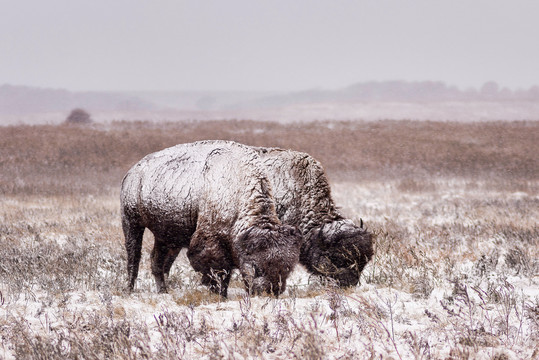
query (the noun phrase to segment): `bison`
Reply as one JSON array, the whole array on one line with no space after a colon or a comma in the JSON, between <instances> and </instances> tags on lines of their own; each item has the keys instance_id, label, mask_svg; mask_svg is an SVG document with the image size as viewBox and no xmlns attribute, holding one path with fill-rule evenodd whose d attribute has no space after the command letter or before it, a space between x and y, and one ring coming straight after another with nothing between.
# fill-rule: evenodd
<instances>
[{"instance_id":1,"label":"bison","mask_svg":"<svg viewBox=\"0 0 539 360\"><path fill-rule=\"evenodd\" d=\"M347 219L338 211L332 198L329 184L322 165L315 159L306 153L275 148L267 148L259 147L254 149L260 154L273 190L278 216L282 222L298 228L302 234L303 240L300 252L300 262L311 273L330 277L343 287L357 284L363 268L373 255L372 234L362 227L362 220L360 226L355 225L351 220Z\"/></svg>"},{"instance_id":2,"label":"bison","mask_svg":"<svg viewBox=\"0 0 539 360\"><path fill-rule=\"evenodd\" d=\"M143 233L146 227L154 234L155 241L151 256L151 269L159 292L166 292L165 276L182 248L188 248L187 255L192 267L202 274L202 282L214 292L226 297L232 269L238 268L249 291L253 293L267 292L277 295L284 291L287 277L299 260L300 234L293 226L282 224L277 215L270 183L262 166L258 152L246 146L232 142L222 141L203 141L187 144L182 144L147 155L129 170L122 181L121 196L122 223L128 260L128 288L133 291L140 261Z\"/></svg>"}]
</instances>

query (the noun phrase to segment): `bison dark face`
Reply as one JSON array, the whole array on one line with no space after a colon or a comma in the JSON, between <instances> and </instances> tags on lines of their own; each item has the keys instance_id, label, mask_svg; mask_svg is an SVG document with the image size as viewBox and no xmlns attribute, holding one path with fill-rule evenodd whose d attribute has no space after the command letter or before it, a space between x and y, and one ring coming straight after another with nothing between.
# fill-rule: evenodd
<instances>
[{"instance_id":1,"label":"bison dark face","mask_svg":"<svg viewBox=\"0 0 539 360\"><path fill-rule=\"evenodd\" d=\"M315 273L329 277L335 280L341 287L353 286L357 284L361 273L366 264L371 258L373 254L372 239L371 233L347 220L343 220L325 224L315 236L311 249L305 253L310 257L310 270Z\"/></svg>"},{"instance_id":2,"label":"bison dark face","mask_svg":"<svg viewBox=\"0 0 539 360\"><path fill-rule=\"evenodd\" d=\"M240 271L246 286L251 294L259 294L266 293L276 295L282 294L286 287L286 280L296 264L298 263L300 250L301 238L299 232L294 228L288 225L284 225L276 228L250 228L240 241L242 245L242 262L240 265Z\"/></svg>"}]
</instances>

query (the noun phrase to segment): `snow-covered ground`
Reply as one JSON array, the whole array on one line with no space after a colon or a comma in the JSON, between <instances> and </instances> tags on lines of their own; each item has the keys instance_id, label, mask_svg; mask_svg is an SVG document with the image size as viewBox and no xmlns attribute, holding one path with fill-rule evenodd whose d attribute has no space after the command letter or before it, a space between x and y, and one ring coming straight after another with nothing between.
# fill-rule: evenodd
<instances>
[{"instance_id":1,"label":"snow-covered ground","mask_svg":"<svg viewBox=\"0 0 539 360\"><path fill-rule=\"evenodd\" d=\"M287 291L280 298L247 296L237 273L233 277L228 299L221 299L199 284L199 275L192 271L183 252L171 271L169 294L156 294L149 267L149 253L154 239L146 233L140 273L135 292L131 295L124 291L126 283L125 256L119 218L119 201L116 196L2 197L0 203L0 358L74 358L97 359L111 358L258 359L361 359L365 358L440 359L525 359L539 357L539 203L538 184L530 183L528 189L516 191L486 182L442 178L425 180L363 183L334 183L332 191L344 214L357 221L361 218L376 235L376 255L363 272L360 286L348 289L340 289L313 276L298 266L289 279Z\"/></svg>"}]
</instances>

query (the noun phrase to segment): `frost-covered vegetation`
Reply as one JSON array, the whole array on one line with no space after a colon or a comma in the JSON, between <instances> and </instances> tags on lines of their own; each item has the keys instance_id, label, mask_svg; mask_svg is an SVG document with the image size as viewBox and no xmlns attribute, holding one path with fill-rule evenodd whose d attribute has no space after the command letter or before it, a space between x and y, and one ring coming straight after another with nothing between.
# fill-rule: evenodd
<instances>
[{"instance_id":1,"label":"frost-covered vegetation","mask_svg":"<svg viewBox=\"0 0 539 360\"><path fill-rule=\"evenodd\" d=\"M25 126L0 127L0 358L159 359L240 359L255 358L342 359L375 358L459 359L463 358L508 359L536 358L539 354L539 158L539 123L502 123L466 124L415 122L347 123L289 125L236 121L175 124L116 123L107 127ZM335 200L345 214L359 223L360 217L376 235L374 259L366 266L359 286L343 290L296 267L281 297L247 296L238 273L233 275L227 300L209 293L182 253L171 270L169 294L157 294L149 266L149 254L153 241L151 233L146 233L137 290L133 294L126 293L127 273L119 211L119 184L124 172L145 154L178 143L208 138L223 138L260 146L277 146L306 151L323 162L331 181Z\"/></svg>"}]
</instances>

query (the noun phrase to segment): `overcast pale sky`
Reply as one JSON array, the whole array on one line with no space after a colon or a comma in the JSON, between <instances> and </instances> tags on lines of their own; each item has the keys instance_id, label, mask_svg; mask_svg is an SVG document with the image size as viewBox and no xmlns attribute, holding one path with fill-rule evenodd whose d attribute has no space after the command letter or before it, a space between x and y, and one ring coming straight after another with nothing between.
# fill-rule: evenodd
<instances>
[{"instance_id":1,"label":"overcast pale sky","mask_svg":"<svg viewBox=\"0 0 539 360\"><path fill-rule=\"evenodd\" d=\"M494 80L513 89L539 84L539 1L535 0L413 0L348 0L203 0L91 0L0 0L0 83L84 90L299 90L314 88L334 89L358 82L393 80L440 80L460 88L479 87L486 81Z\"/></svg>"}]
</instances>

